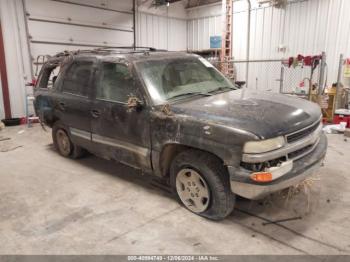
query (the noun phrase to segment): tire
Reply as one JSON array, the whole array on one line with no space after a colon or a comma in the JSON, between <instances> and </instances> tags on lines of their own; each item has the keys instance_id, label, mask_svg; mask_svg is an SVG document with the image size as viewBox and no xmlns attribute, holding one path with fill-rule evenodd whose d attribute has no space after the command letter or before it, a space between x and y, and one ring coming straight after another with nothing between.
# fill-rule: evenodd
<instances>
[{"instance_id":1,"label":"tire","mask_svg":"<svg viewBox=\"0 0 350 262\"><path fill-rule=\"evenodd\" d=\"M8 119L4 119L0 120L6 125L4 126L16 126L21 124L21 119L19 118L6 118Z\"/></svg>"},{"instance_id":2,"label":"tire","mask_svg":"<svg viewBox=\"0 0 350 262\"><path fill-rule=\"evenodd\" d=\"M79 158L85 155L85 150L79 146L75 145L71 140L68 130L68 128L60 121L56 121L53 126L52 129L52 137L55 148L59 153L61 155L65 157L75 158L73 159Z\"/></svg>"},{"instance_id":3,"label":"tire","mask_svg":"<svg viewBox=\"0 0 350 262\"><path fill-rule=\"evenodd\" d=\"M231 192L228 173L220 160L216 157L208 153L197 150L187 150L178 154L171 163L170 172L170 179L171 185L179 200L187 209L196 214L212 220L221 220L228 216L233 211L235 200L235 195Z\"/></svg>"}]
</instances>

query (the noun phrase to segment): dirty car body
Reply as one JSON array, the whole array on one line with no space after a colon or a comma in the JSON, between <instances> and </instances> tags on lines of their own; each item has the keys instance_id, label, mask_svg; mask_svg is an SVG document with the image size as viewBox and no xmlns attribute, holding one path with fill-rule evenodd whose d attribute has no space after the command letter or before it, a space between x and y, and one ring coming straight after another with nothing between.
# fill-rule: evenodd
<instances>
[{"instance_id":1,"label":"dirty car body","mask_svg":"<svg viewBox=\"0 0 350 262\"><path fill-rule=\"evenodd\" d=\"M320 108L316 104L296 98L277 94L238 89L205 60L195 55L176 52L158 52L143 50L138 52L80 52L58 55L50 59L42 68L35 90L35 108L42 121L53 128L58 121L67 134L73 146L81 148L107 159L115 160L163 178L168 178L175 190L187 190L192 196L197 194L189 187L177 180L177 174L183 172L175 167L174 161L185 151L198 155L198 159L210 159L216 163L222 184L232 195L236 194L251 199L261 198L269 194L296 184L311 175L320 165L326 153L327 141L322 129ZM195 208L196 198L187 206L180 193L180 198L187 208L196 213L214 219L223 218L227 213L216 216L203 208L210 209L215 197L214 190L209 173L201 176L201 163L191 168L191 163L183 164L183 170L193 170L201 183L201 188L207 188L203 195L201 208ZM52 87L48 88L53 70L59 65L60 69L58 75L53 77ZM173 172L175 182L171 183L171 177Z\"/></svg>"}]
</instances>

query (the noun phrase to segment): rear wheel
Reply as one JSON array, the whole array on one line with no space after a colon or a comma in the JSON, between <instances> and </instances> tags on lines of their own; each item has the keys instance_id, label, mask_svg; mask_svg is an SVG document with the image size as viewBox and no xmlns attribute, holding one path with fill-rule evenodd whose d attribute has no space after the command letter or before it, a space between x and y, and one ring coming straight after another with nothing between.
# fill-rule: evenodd
<instances>
[{"instance_id":1,"label":"rear wheel","mask_svg":"<svg viewBox=\"0 0 350 262\"><path fill-rule=\"evenodd\" d=\"M55 136L57 143L57 148L60 154L66 157L67 157L71 154L72 150L72 144L66 132L62 129L58 129L55 135L56 137Z\"/></svg>"},{"instance_id":2,"label":"rear wheel","mask_svg":"<svg viewBox=\"0 0 350 262\"><path fill-rule=\"evenodd\" d=\"M182 204L188 209L194 213L213 220L219 220L223 219L231 213L233 209L235 200L235 196L231 191L227 172L219 159L208 153L197 150L186 150L186 151L179 153L172 162L170 172L172 186Z\"/></svg>"},{"instance_id":3,"label":"rear wheel","mask_svg":"<svg viewBox=\"0 0 350 262\"><path fill-rule=\"evenodd\" d=\"M53 126L52 131L52 136L55 148L56 148L61 155L65 157L78 158L84 155L85 151L80 147L74 144L71 140L67 131L67 129L65 125L63 125L61 121L57 121Z\"/></svg>"}]
</instances>

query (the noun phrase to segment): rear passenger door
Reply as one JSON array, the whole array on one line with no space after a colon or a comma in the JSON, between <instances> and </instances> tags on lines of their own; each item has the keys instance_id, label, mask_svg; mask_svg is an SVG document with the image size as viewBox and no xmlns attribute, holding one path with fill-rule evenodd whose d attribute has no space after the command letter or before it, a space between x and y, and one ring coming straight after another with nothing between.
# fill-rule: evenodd
<instances>
[{"instance_id":1,"label":"rear passenger door","mask_svg":"<svg viewBox=\"0 0 350 262\"><path fill-rule=\"evenodd\" d=\"M61 91L56 100L56 107L60 120L68 127L74 142L80 145L88 147L91 142L91 89L95 67L95 60L83 59L76 58L66 69L63 79L57 79L58 82L61 82Z\"/></svg>"},{"instance_id":2,"label":"rear passenger door","mask_svg":"<svg viewBox=\"0 0 350 262\"><path fill-rule=\"evenodd\" d=\"M140 100L144 100L141 90L131 69L127 64L114 62L102 61L99 67L97 82L95 86L95 94L91 109L92 115L92 120L91 124L92 130L92 141L95 148L99 150L99 154L103 157L113 159L131 166L145 170L151 170L151 165L150 156L149 111L145 105L141 110L129 109L127 102L130 97L136 97Z\"/></svg>"}]
</instances>

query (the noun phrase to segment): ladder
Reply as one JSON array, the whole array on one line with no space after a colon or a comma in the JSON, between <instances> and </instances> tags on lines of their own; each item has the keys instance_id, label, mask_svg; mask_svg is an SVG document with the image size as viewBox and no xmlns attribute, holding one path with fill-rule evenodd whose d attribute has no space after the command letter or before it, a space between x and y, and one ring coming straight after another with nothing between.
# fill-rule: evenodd
<instances>
[{"instance_id":1,"label":"ladder","mask_svg":"<svg viewBox=\"0 0 350 262\"><path fill-rule=\"evenodd\" d=\"M229 62L232 58L232 15L233 1L231 0L223 0L222 3L223 26L222 42L220 59L222 63L221 64L221 72L226 76L230 78L234 78L234 70L233 63Z\"/></svg>"},{"instance_id":2,"label":"ladder","mask_svg":"<svg viewBox=\"0 0 350 262\"><path fill-rule=\"evenodd\" d=\"M30 107L35 106L33 105L35 98L33 94L34 93L33 89L36 83L36 79L38 76L39 69L39 65L43 65L46 61L46 55L38 55L36 61L36 63L34 63L36 67L35 72L35 78L33 78L31 82L25 84L26 89L25 90L25 96L26 122L28 127L31 127L33 123L38 123L41 119L37 116L35 116L35 112L30 113ZM27 90L30 89L32 90Z\"/></svg>"}]
</instances>

